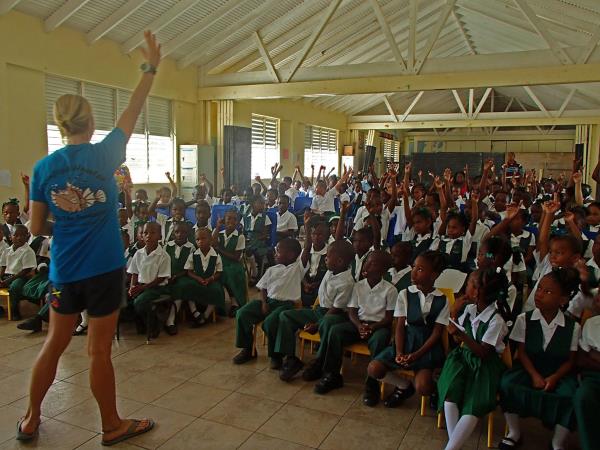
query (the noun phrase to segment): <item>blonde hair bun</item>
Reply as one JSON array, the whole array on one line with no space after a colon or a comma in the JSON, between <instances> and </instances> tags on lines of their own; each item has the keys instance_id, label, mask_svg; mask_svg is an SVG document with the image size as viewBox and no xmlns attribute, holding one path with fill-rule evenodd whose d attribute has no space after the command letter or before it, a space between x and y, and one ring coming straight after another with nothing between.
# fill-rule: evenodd
<instances>
[{"instance_id":1,"label":"blonde hair bun","mask_svg":"<svg viewBox=\"0 0 600 450\"><path fill-rule=\"evenodd\" d=\"M53 108L54 121L59 128L62 136L65 137L81 134L89 130L90 124L92 120L92 113L91 106L85 98L79 95L66 94L59 97L56 101Z\"/></svg>"}]
</instances>

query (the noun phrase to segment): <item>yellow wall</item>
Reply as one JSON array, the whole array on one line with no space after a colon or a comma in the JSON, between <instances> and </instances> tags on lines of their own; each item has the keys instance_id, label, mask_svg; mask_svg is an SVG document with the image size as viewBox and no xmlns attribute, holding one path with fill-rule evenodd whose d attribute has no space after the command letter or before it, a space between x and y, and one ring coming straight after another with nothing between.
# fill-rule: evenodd
<instances>
[{"instance_id":1,"label":"yellow wall","mask_svg":"<svg viewBox=\"0 0 600 450\"><path fill-rule=\"evenodd\" d=\"M283 100L252 100L250 101L235 101L233 109L233 124L237 126L251 127L251 114L259 114L274 117L280 119L280 135L281 163L283 167L282 175L293 175L295 165L304 166L304 125L314 125L340 130L338 142L340 151L346 140L347 117L343 114L328 111L312 106L301 101ZM287 149L288 158L284 158ZM309 175L306 169L304 174Z\"/></svg>"},{"instance_id":2,"label":"yellow wall","mask_svg":"<svg viewBox=\"0 0 600 450\"><path fill-rule=\"evenodd\" d=\"M103 39L91 46L88 45L83 34L77 31L62 27L51 33L45 33L41 19L15 12L0 17L0 170L8 170L12 177L12 187L0 186L0 199L14 196L23 197L19 179L20 172L30 173L33 163L46 155L46 120L44 86L45 73L52 74L130 90L134 88L139 78L139 65L142 61L141 53L135 52L130 55L124 55L117 43ZM204 143L204 103L196 101L197 85L196 69L192 68L183 71L177 70L175 62L166 58L162 63L151 95L174 99L174 111L178 144L191 143Z\"/></svg>"}]
</instances>

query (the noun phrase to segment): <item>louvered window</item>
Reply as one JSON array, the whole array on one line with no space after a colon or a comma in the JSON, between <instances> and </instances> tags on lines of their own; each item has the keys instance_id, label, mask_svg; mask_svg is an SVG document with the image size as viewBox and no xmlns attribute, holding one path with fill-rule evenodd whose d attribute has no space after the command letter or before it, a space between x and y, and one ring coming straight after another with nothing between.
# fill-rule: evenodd
<instances>
[{"instance_id":1,"label":"louvered window","mask_svg":"<svg viewBox=\"0 0 600 450\"><path fill-rule=\"evenodd\" d=\"M387 162L399 162L400 153L399 150L399 141L392 140L383 138L385 139L382 139L383 143L383 150L384 160Z\"/></svg>"},{"instance_id":2,"label":"louvered window","mask_svg":"<svg viewBox=\"0 0 600 450\"><path fill-rule=\"evenodd\" d=\"M130 168L133 183L166 183L165 172L174 172L174 137L172 131L171 100L154 97L149 97L137 121L133 132L127 145L126 156L126 164ZM116 124L118 119L129 103L131 92L124 90L47 75L46 83L48 154L65 146L60 133L53 119L53 105L57 98L64 94L83 94L92 106L96 128L91 140L92 143L100 142Z\"/></svg>"},{"instance_id":3,"label":"louvered window","mask_svg":"<svg viewBox=\"0 0 600 450\"><path fill-rule=\"evenodd\" d=\"M315 173L318 173L320 166L326 166L326 174L333 168L334 174L338 174L339 161L338 142L338 134L337 130L315 126L305 125L304 146L304 169L305 173L309 173L312 164L315 168Z\"/></svg>"},{"instance_id":4,"label":"louvered window","mask_svg":"<svg viewBox=\"0 0 600 450\"><path fill-rule=\"evenodd\" d=\"M271 178L271 167L280 161L279 138L279 119L260 115L252 114L252 135L251 158L251 172L253 176L259 175L262 178Z\"/></svg>"}]
</instances>

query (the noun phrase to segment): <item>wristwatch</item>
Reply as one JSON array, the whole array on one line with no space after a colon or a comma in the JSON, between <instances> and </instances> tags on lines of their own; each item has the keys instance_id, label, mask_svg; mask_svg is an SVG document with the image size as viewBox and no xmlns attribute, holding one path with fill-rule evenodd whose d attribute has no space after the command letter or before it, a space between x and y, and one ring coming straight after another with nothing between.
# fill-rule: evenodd
<instances>
[{"instance_id":1,"label":"wristwatch","mask_svg":"<svg viewBox=\"0 0 600 450\"><path fill-rule=\"evenodd\" d=\"M153 75L157 73L157 68L151 64L147 62L145 62L141 64L140 68L143 73L149 73L153 74Z\"/></svg>"}]
</instances>

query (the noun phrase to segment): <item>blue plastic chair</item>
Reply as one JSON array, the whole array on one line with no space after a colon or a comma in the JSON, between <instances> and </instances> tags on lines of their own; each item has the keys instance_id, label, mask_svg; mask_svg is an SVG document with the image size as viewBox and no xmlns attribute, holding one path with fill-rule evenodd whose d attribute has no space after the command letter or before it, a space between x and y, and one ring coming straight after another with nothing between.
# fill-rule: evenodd
<instances>
[{"instance_id":1,"label":"blue plastic chair","mask_svg":"<svg viewBox=\"0 0 600 450\"><path fill-rule=\"evenodd\" d=\"M271 222L270 238L269 242L269 246L274 248L276 245L276 241L277 223L278 219L277 214L277 210L276 208L272 208L265 212L269 218Z\"/></svg>"},{"instance_id":2,"label":"blue plastic chair","mask_svg":"<svg viewBox=\"0 0 600 450\"><path fill-rule=\"evenodd\" d=\"M312 202L312 198L308 197L298 197L295 199L293 211L296 214L303 214L306 208L310 209Z\"/></svg>"},{"instance_id":3,"label":"blue plastic chair","mask_svg":"<svg viewBox=\"0 0 600 450\"><path fill-rule=\"evenodd\" d=\"M231 205L213 205L211 209L211 225L214 230L219 219L224 217L225 213L230 210L237 211L235 207Z\"/></svg>"},{"instance_id":4,"label":"blue plastic chair","mask_svg":"<svg viewBox=\"0 0 600 450\"><path fill-rule=\"evenodd\" d=\"M195 207L187 207L185 211L185 219L193 223L196 223Z\"/></svg>"},{"instance_id":5,"label":"blue plastic chair","mask_svg":"<svg viewBox=\"0 0 600 450\"><path fill-rule=\"evenodd\" d=\"M168 217L171 217L170 209L169 208L159 207L161 208L156 208L156 213L159 213L164 215Z\"/></svg>"},{"instance_id":6,"label":"blue plastic chair","mask_svg":"<svg viewBox=\"0 0 600 450\"><path fill-rule=\"evenodd\" d=\"M387 234L386 241L387 246L391 248L394 245L395 241L395 237L394 233L395 227L397 221L397 217L395 214L390 220Z\"/></svg>"},{"instance_id":7,"label":"blue plastic chair","mask_svg":"<svg viewBox=\"0 0 600 450\"><path fill-rule=\"evenodd\" d=\"M340 201L339 197L335 197L334 200L334 208L336 212L337 215L339 215L340 211Z\"/></svg>"}]
</instances>

